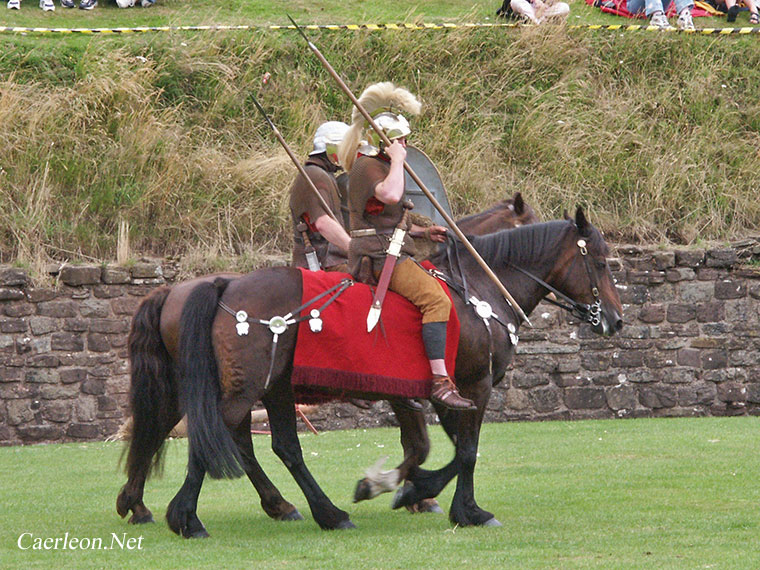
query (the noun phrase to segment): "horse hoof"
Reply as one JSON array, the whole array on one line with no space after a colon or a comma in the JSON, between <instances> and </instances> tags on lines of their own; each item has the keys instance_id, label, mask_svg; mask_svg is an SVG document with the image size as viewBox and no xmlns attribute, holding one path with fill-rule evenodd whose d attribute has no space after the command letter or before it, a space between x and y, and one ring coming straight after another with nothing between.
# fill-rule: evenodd
<instances>
[{"instance_id":1,"label":"horse hoof","mask_svg":"<svg viewBox=\"0 0 760 570\"><path fill-rule=\"evenodd\" d=\"M129 524L141 524L154 523L155 521L151 513L150 512L144 515L140 516L135 514L128 520Z\"/></svg>"},{"instance_id":2,"label":"horse hoof","mask_svg":"<svg viewBox=\"0 0 760 570\"><path fill-rule=\"evenodd\" d=\"M440 506L437 501L433 500L423 500L418 503L418 512L425 513L444 514L443 510Z\"/></svg>"},{"instance_id":3,"label":"horse hoof","mask_svg":"<svg viewBox=\"0 0 760 570\"><path fill-rule=\"evenodd\" d=\"M402 487L397 490L391 503L391 507L393 510L410 505L414 504L415 501L413 496L415 488L413 484L407 481Z\"/></svg>"},{"instance_id":4,"label":"horse hoof","mask_svg":"<svg viewBox=\"0 0 760 570\"><path fill-rule=\"evenodd\" d=\"M366 478L358 481L355 490L353 500L354 504L355 503L372 498L371 487L367 479Z\"/></svg>"},{"instance_id":5,"label":"horse hoof","mask_svg":"<svg viewBox=\"0 0 760 570\"><path fill-rule=\"evenodd\" d=\"M499 527L504 526L497 519L493 518L492 518L482 524L482 526L489 527Z\"/></svg>"},{"instance_id":6,"label":"horse hoof","mask_svg":"<svg viewBox=\"0 0 760 570\"><path fill-rule=\"evenodd\" d=\"M294 508L294 510L289 512L285 514L278 519L281 521L297 521L304 520L304 518L298 510Z\"/></svg>"},{"instance_id":7,"label":"horse hoof","mask_svg":"<svg viewBox=\"0 0 760 570\"><path fill-rule=\"evenodd\" d=\"M192 532L188 534L183 533L183 537L189 539L207 538L211 535L205 530L207 529L203 528Z\"/></svg>"},{"instance_id":8,"label":"horse hoof","mask_svg":"<svg viewBox=\"0 0 760 570\"><path fill-rule=\"evenodd\" d=\"M337 526L336 525L335 530L340 530L355 529L356 527L350 520L346 519L339 522Z\"/></svg>"}]
</instances>

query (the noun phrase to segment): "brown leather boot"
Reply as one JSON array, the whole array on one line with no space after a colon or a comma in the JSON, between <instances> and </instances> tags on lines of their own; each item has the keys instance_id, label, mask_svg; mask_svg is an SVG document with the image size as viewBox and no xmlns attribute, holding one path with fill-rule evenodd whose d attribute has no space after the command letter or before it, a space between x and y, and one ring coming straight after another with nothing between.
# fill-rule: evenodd
<instances>
[{"instance_id":1,"label":"brown leather boot","mask_svg":"<svg viewBox=\"0 0 760 570\"><path fill-rule=\"evenodd\" d=\"M440 404L447 408L455 410L476 410L477 408L473 401L461 396L453 382L449 376L434 376L432 382L431 396L429 398L431 402Z\"/></svg>"}]
</instances>

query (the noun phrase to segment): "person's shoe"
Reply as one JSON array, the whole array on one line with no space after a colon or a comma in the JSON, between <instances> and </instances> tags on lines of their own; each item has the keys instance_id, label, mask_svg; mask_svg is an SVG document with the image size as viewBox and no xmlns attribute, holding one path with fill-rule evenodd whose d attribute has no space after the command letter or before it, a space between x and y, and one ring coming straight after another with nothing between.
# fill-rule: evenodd
<instances>
[{"instance_id":1,"label":"person's shoe","mask_svg":"<svg viewBox=\"0 0 760 570\"><path fill-rule=\"evenodd\" d=\"M417 412L423 411L424 407L421 403L414 399L402 398L398 398L394 400L400 407L410 411Z\"/></svg>"},{"instance_id":2,"label":"person's shoe","mask_svg":"<svg viewBox=\"0 0 760 570\"><path fill-rule=\"evenodd\" d=\"M689 7L680 13L677 20L677 28L682 31L694 31L695 29L691 13Z\"/></svg>"},{"instance_id":3,"label":"person's shoe","mask_svg":"<svg viewBox=\"0 0 760 570\"><path fill-rule=\"evenodd\" d=\"M53 11L55 10L55 6L53 2L53 0L40 0L40 4L39 2L40 8L44 11Z\"/></svg>"},{"instance_id":4,"label":"person's shoe","mask_svg":"<svg viewBox=\"0 0 760 570\"><path fill-rule=\"evenodd\" d=\"M141 0L141 6L144 8L151 7L154 3L155 5L155 0Z\"/></svg>"},{"instance_id":5,"label":"person's shoe","mask_svg":"<svg viewBox=\"0 0 760 570\"><path fill-rule=\"evenodd\" d=\"M650 27L654 27L663 30L672 29L672 28L667 18L663 12L657 12L651 15L650 22Z\"/></svg>"},{"instance_id":6,"label":"person's shoe","mask_svg":"<svg viewBox=\"0 0 760 570\"><path fill-rule=\"evenodd\" d=\"M12 9L19 10L20 8L20 0L8 0L7 5L7 9Z\"/></svg>"},{"instance_id":7,"label":"person's shoe","mask_svg":"<svg viewBox=\"0 0 760 570\"><path fill-rule=\"evenodd\" d=\"M736 21L737 16L741 9L738 5L735 5L728 9L726 18L727 22L732 23Z\"/></svg>"},{"instance_id":8,"label":"person's shoe","mask_svg":"<svg viewBox=\"0 0 760 570\"><path fill-rule=\"evenodd\" d=\"M441 405L447 408L455 410L473 410L477 409L473 401L463 397L459 394L455 385L449 376L435 376L433 377L430 401Z\"/></svg>"},{"instance_id":9,"label":"person's shoe","mask_svg":"<svg viewBox=\"0 0 760 570\"><path fill-rule=\"evenodd\" d=\"M97 0L81 0L80 4L79 5L79 9L86 10L90 10L94 9L97 5Z\"/></svg>"},{"instance_id":10,"label":"person's shoe","mask_svg":"<svg viewBox=\"0 0 760 570\"><path fill-rule=\"evenodd\" d=\"M135 0L116 0L117 4L120 8L129 8L134 6L135 4Z\"/></svg>"},{"instance_id":11,"label":"person's shoe","mask_svg":"<svg viewBox=\"0 0 760 570\"><path fill-rule=\"evenodd\" d=\"M75 8L76 6L74 0L60 0L60 4L62 8L70 9L71 8Z\"/></svg>"}]
</instances>

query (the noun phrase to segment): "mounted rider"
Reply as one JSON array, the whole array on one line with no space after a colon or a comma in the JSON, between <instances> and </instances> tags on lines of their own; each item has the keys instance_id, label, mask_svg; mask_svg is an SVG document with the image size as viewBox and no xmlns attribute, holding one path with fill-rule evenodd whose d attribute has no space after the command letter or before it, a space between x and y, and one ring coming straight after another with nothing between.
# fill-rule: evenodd
<instances>
[{"instance_id":1,"label":"mounted rider","mask_svg":"<svg viewBox=\"0 0 760 570\"><path fill-rule=\"evenodd\" d=\"M472 401L461 396L446 370L445 359L446 338L451 302L438 281L414 262L414 245L408 231L421 232L429 239L440 242L445 240L446 228L439 226L420 228L409 224L406 213L408 206L404 201L404 160L406 156L406 136L412 133L405 115L419 115L422 105L411 92L388 81L368 86L358 100L392 143L386 148L375 131L367 124L358 109L354 109L351 126L339 148L339 161L349 173L349 195L348 200L351 235L349 251L349 267L355 276L360 274L363 260L370 259L372 275L383 283L383 266L388 266L390 273L388 288L411 301L422 313L422 338L433 376L430 400L451 409L476 409ZM406 232L391 254L398 258L395 264L386 262L393 235L400 237L401 231L394 233L397 229Z\"/></svg>"},{"instance_id":2,"label":"mounted rider","mask_svg":"<svg viewBox=\"0 0 760 570\"><path fill-rule=\"evenodd\" d=\"M309 183L300 173L291 187L289 204L294 230L293 266L319 270L319 269L345 271L347 266L347 257L350 237L342 224L340 193L336 175L342 168L338 159L338 146L349 128L347 124L337 121L328 121L318 127L313 140L313 148L304 164L304 170L331 211L327 211ZM337 220L332 217L331 213L335 215Z\"/></svg>"}]
</instances>

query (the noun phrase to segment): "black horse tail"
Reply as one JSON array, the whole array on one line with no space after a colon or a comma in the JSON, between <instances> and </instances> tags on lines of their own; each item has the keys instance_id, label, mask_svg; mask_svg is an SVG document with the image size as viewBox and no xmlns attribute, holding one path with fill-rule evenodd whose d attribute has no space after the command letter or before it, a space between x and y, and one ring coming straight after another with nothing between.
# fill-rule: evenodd
<instances>
[{"instance_id":1,"label":"black horse tail","mask_svg":"<svg viewBox=\"0 0 760 570\"><path fill-rule=\"evenodd\" d=\"M219 408L220 390L216 360L212 344L211 327L217 311L219 298L229 283L230 279L218 278L212 283L202 283L193 289L186 302L180 319L179 348L180 373L186 388L186 408L188 419L188 434L190 450L211 478L233 478L243 475L241 456L223 421Z\"/></svg>"},{"instance_id":2,"label":"black horse tail","mask_svg":"<svg viewBox=\"0 0 760 570\"><path fill-rule=\"evenodd\" d=\"M172 381L171 360L160 334L160 318L163 305L170 291L170 287L163 287L155 290L143 300L133 318L128 341L131 380L129 402L132 415L132 430L126 467L130 481L136 478L144 480L153 472L161 472L165 437L180 417L178 407L176 390Z\"/></svg>"}]
</instances>

